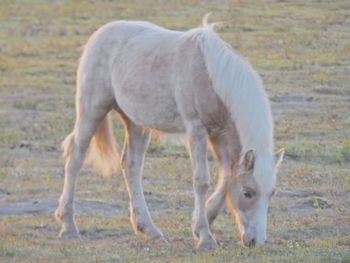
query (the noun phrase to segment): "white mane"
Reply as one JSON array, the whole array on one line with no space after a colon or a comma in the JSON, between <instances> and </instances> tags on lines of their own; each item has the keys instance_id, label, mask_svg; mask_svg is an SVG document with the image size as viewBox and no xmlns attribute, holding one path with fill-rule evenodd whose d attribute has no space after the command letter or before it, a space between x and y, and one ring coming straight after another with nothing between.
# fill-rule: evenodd
<instances>
[{"instance_id":1,"label":"white mane","mask_svg":"<svg viewBox=\"0 0 350 263\"><path fill-rule=\"evenodd\" d=\"M248 62L234 52L231 46L219 38L217 34L213 31L213 24L208 24L204 18L204 27L192 30L187 33L197 40L204 56L209 76L213 83L213 86L216 92L228 108L237 128L240 138L243 153L251 149L259 153L272 154L274 146L273 143L273 125L270 107L266 94L262 86L262 82L260 77L252 68Z\"/></svg>"}]
</instances>

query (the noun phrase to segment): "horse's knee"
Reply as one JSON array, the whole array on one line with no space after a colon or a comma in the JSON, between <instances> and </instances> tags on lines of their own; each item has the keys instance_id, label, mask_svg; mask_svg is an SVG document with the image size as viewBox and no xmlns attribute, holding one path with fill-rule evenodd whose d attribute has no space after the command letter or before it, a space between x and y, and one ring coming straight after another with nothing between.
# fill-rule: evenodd
<instances>
[{"instance_id":1,"label":"horse's knee","mask_svg":"<svg viewBox=\"0 0 350 263\"><path fill-rule=\"evenodd\" d=\"M62 148L64 161L68 167L75 167L75 164L78 163L80 164L84 158L84 155L87 150L89 143L88 141L82 141L80 136L79 135L72 132L71 134L67 136L65 140L63 141L61 146Z\"/></svg>"},{"instance_id":2,"label":"horse's knee","mask_svg":"<svg viewBox=\"0 0 350 263\"><path fill-rule=\"evenodd\" d=\"M194 188L196 192L197 193L199 194L206 193L209 187L209 176L207 175L195 175L194 178Z\"/></svg>"}]
</instances>

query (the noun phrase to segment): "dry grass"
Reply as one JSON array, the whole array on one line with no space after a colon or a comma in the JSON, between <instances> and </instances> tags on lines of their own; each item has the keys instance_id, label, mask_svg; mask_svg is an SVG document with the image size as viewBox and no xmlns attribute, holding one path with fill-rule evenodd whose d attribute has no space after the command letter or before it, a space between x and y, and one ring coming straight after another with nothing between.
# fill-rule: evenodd
<instances>
[{"instance_id":1,"label":"dry grass","mask_svg":"<svg viewBox=\"0 0 350 263\"><path fill-rule=\"evenodd\" d=\"M325 0L301 1L297 0L241 1L237 0L193 1L150 1L86 1L2 0L0 13L0 262L350 262L350 209L349 205L350 179L350 114L350 43L350 5L348 0ZM205 253L194 250L190 226L192 202L190 163L182 147L162 146L156 142L152 144L147 161L144 180L146 195L155 221L170 241L170 245L160 247L134 235L128 220L127 197L121 175L107 180L93 176L88 169L83 171L77 186L77 199L87 202L98 201L115 207L115 212L97 214L81 211L78 220L84 243L62 242L55 237L60 227L55 221L49 207L43 210L29 210L16 216L5 215L5 207L13 208L26 201L36 208L37 201L58 199L62 185L62 164L58 145L73 127L74 114L75 72L80 53L79 49L95 29L107 22L119 19L148 20L169 28L184 30L198 25L203 15L209 11L215 11L212 20L225 21L218 29L221 36L239 52L247 57L262 76L272 102L276 126L275 131L276 145L286 147L287 156L279 174L279 194L273 199L269 216L269 244L263 248L247 249L241 247L232 219L224 213L214 225L214 233L223 247L219 250ZM116 121L115 128L118 139L124 137L120 125ZM213 165L213 183L216 179L216 171ZM295 194L297 189L303 194Z\"/></svg>"}]
</instances>

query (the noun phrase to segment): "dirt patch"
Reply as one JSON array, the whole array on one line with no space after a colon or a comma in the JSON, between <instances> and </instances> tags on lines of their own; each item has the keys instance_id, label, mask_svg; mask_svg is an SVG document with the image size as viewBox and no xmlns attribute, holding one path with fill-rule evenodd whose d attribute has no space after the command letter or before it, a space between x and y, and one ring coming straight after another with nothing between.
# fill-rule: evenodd
<instances>
[{"instance_id":1,"label":"dirt patch","mask_svg":"<svg viewBox=\"0 0 350 263\"><path fill-rule=\"evenodd\" d=\"M54 214L54 212L57 207L57 200L53 199L28 199L17 202L5 203L0 205L0 218L15 216L29 216L33 215ZM108 218L115 216L121 208L119 206L97 201L79 200L75 202L75 211L76 215L90 216L98 216Z\"/></svg>"},{"instance_id":2,"label":"dirt patch","mask_svg":"<svg viewBox=\"0 0 350 263\"><path fill-rule=\"evenodd\" d=\"M319 196L323 196L322 193L317 192L313 191L309 191L291 190L286 190L277 193L277 197L295 198L302 197Z\"/></svg>"},{"instance_id":3,"label":"dirt patch","mask_svg":"<svg viewBox=\"0 0 350 263\"><path fill-rule=\"evenodd\" d=\"M315 208L312 206L308 204L302 203L298 203L298 204L291 206L288 207L288 211L292 213L301 213L310 212L314 210Z\"/></svg>"},{"instance_id":4,"label":"dirt patch","mask_svg":"<svg viewBox=\"0 0 350 263\"><path fill-rule=\"evenodd\" d=\"M331 95L350 96L350 91L348 90L343 89L327 88L319 88L321 89L316 89L313 91L319 94L326 95Z\"/></svg>"},{"instance_id":5,"label":"dirt patch","mask_svg":"<svg viewBox=\"0 0 350 263\"><path fill-rule=\"evenodd\" d=\"M288 93L290 92L285 92L287 93L276 95L275 95L269 98L272 103L273 112L282 113L288 112L292 111L296 109L307 108L307 109L312 108L316 107L315 106L312 102L314 101L314 97L310 95L292 95Z\"/></svg>"},{"instance_id":6,"label":"dirt patch","mask_svg":"<svg viewBox=\"0 0 350 263\"><path fill-rule=\"evenodd\" d=\"M11 192L1 189L0 189L0 200L4 199L5 198L12 193L9 193Z\"/></svg>"},{"instance_id":7,"label":"dirt patch","mask_svg":"<svg viewBox=\"0 0 350 263\"><path fill-rule=\"evenodd\" d=\"M325 209L330 208L334 205L331 202L322 197L323 196L321 193L312 191L302 191L297 190L293 191L283 191L278 193L277 196L281 197L290 198L303 198L304 202L299 202L293 205L289 206L288 206L287 210L292 213L301 213L310 212L316 209Z\"/></svg>"}]
</instances>

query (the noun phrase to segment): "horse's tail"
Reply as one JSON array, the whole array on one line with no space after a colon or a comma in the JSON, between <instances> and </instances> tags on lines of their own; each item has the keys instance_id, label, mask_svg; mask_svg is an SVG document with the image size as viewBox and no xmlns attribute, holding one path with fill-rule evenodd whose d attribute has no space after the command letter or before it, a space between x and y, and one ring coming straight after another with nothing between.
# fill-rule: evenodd
<instances>
[{"instance_id":1,"label":"horse's tail","mask_svg":"<svg viewBox=\"0 0 350 263\"><path fill-rule=\"evenodd\" d=\"M110 117L107 115L103 120L100 125L92 139L90 145L87 158L87 162L91 164L96 172L97 173L107 177L120 170L120 156L117 147L116 141L111 128Z\"/></svg>"},{"instance_id":2,"label":"horse's tail","mask_svg":"<svg viewBox=\"0 0 350 263\"><path fill-rule=\"evenodd\" d=\"M90 143L86 160L90 164L91 164L96 173L107 177L120 170L120 157L117 149L117 145L111 129L110 120L108 114L103 120L100 125L93 137ZM72 130L74 131L66 137L61 146L63 154L62 155L66 164L70 157L72 152L75 145L75 135L76 130Z\"/></svg>"}]
</instances>

